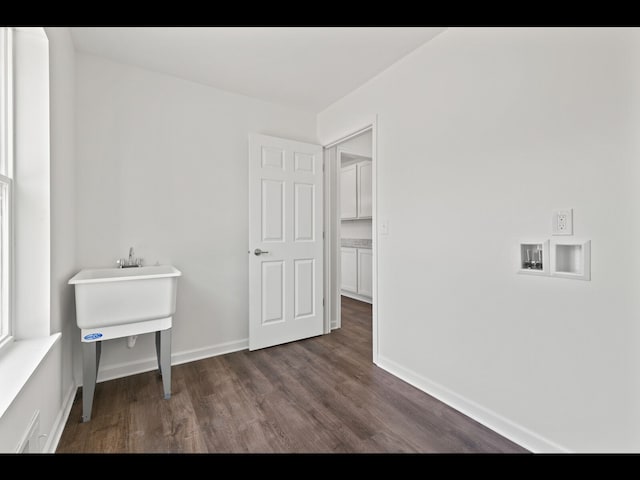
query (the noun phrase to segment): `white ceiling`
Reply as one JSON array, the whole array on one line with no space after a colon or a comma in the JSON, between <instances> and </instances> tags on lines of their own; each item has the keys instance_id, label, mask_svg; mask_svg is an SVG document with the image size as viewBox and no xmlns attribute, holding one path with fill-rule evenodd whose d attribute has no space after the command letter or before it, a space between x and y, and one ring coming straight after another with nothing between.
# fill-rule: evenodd
<instances>
[{"instance_id":1,"label":"white ceiling","mask_svg":"<svg viewBox=\"0 0 640 480\"><path fill-rule=\"evenodd\" d=\"M154 27L77 27L71 29L75 45L78 50L205 84L229 91L314 112L320 111L359 86L444 30L444 28L413 27Z\"/></svg>"}]
</instances>

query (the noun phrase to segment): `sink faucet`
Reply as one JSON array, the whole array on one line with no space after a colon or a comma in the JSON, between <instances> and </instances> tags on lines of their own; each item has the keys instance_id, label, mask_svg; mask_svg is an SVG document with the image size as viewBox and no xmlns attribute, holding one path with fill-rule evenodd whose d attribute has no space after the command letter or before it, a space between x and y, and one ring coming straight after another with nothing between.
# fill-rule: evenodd
<instances>
[{"instance_id":1,"label":"sink faucet","mask_svg":"<svg viewBox=\"0 0 640 480\"><path fill-rule=\"evenodd\" d=\"M134 251L133 247L130 247L129 252L128 259L124 258L117 260L117 264L119 268L141 267L143 259L138 257L138 258L134 257Z\"/></svg>"}]
</instances>

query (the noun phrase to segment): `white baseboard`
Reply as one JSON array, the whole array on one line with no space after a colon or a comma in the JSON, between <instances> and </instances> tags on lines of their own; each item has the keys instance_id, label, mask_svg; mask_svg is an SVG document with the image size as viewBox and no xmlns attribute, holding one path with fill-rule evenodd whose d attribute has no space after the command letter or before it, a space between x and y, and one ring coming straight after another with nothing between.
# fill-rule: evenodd
<instances>
[{"instance_id":1,"label":"white baseboard","mask_svg":"<svg viewBox=\"0 0 640 480\"><path fill-rule=\"evenodd\" d=\"M72 407L76 392L78 387L74 384L72 384L67 392L63 401L62 406L55 420L51 430L47 437L47 441L43 449L43 453L55 453L59 442L65 427Z\"/></svg>"},{"instance_id":2,"label":"white baseboard","mask_svg":"<svg viewBox=\"0 0 640 480\"><path fill-rule=\"evenodd\" d=\"M404 367L389 359L379 355L377 365L383 369L439 400L505 437L530 451L538 453L569 453L570 450L555 443L500 415L492 410L488 409L465 397L456 393L441 385L426 378L411 370Z\"/></svg>"},{"instance_id":3,"label":"white baseboard","mask_svg":"<svg viewBox=\"0 0 640 480\"><path fill-rule=\"evenodd\" d=\"M228 342L206 347L180 352L174 352L171 356L171 365L177 365L224 354L247 349L249 343L247 338L241 340ZM155 356L133 362L121 363L99 368L97 382L101 382L114 379L154 370L158 368L157 363L157 359Z\"/></svg>"}]
</instances>

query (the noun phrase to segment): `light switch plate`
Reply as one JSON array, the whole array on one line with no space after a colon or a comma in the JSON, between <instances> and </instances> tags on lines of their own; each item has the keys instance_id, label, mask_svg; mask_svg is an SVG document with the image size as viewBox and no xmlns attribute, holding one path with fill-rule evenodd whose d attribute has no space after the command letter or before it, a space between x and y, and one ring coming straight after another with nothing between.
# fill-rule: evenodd
<instances>
[{"instance_id":1,"label":"light switch plate","mask_svg":"<svg viewBox=\"0 0 640 480\"><path fill-rule=\"evenodd\" d=\"M552 221L552 235L573 235L573 213L572 209L563 209L554 211Z\"/></svg>"}]
</instances>

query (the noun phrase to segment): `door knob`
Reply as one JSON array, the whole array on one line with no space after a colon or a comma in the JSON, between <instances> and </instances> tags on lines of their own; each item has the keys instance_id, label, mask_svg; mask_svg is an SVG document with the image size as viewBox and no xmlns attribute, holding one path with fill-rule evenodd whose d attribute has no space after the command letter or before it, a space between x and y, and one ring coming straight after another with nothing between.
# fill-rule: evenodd
<instances>
[{"instance_id":1,"label":"door knob","mask_svg":"<svg viewBox=\"0 0 640 480\"><path fill-rule=\"evenodd\" d=\"M262 251L261 249L257 248L254 250L254 254L257 256L261 256L259 255L269 253L268 251Z\"/></svg>"}]
</instances>

